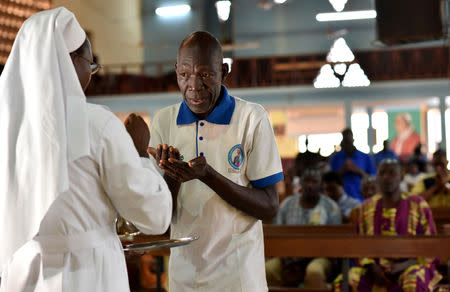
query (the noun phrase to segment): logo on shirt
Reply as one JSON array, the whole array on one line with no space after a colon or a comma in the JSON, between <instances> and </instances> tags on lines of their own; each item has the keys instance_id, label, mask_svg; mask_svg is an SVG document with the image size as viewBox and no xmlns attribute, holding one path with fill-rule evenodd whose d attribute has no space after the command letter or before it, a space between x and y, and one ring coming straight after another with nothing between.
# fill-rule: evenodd
<instances>
[{"instance_id":1,"label":"logo on shirt","mask_svg":"<svg viewBox=\"0 0 450 292\"><path fill-rule=\"evenodd\" d=\"M234 169L239 170L241 166L244 159L244 153L240 143L231 148L228 154L228 159L229 163L233 168Z\"/></svg>"}]
</instances>

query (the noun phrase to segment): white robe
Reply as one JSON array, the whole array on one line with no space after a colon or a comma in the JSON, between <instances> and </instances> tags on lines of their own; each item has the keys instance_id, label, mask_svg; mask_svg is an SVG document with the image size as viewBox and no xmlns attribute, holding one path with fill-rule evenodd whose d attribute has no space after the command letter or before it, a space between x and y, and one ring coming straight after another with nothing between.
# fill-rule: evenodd
<instances>
[{"instance_id":1,"label":"white robe","mask_svg":"<svg viewBox=\"0 0 450 292\"><path fill-rule=\"evenodd\" d=\"M0 292L28 291L77 292L99 291L116 292L129 291L126 265L122 247L114 228L114 221L118 213L126 219L132 221L142 232L150 234L164 233L170 223L172 206L170 193L164 180L152 164L147 163L145 169L139 158L131 139L120 120L100 106L87 104L87 114L89 123L90 155L69 163L69 190L57 197L41 222L38 235L15 252L3 272Z\"/></svg>"}]
</instances>

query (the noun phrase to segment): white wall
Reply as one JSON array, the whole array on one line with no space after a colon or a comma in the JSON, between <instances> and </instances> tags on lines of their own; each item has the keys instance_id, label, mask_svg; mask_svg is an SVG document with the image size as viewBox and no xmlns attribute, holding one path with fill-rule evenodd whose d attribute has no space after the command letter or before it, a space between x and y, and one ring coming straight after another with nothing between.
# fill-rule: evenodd
<instances>
[{"instance_id":1,"label":"white wall","mask_svg":"<svg viewBox=\"0 0 450 292\"><path fill-rule=\"evenodd\" d=\"M53 7L64 6L73 12L84 29L90 33L93 47L93 51L99 58L99 63L107 65L112 64L135 63L143 63L142 30L141 0L110 0L106 1L102 0L53 0Z\"/></svg>"}]
</instances>

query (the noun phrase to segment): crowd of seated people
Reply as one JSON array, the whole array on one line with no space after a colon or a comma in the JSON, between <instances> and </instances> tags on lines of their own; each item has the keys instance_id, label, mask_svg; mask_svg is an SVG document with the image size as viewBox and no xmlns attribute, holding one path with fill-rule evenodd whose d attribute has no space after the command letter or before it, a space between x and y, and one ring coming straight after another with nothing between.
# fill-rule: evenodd
<instances>
[{"instance_id":1,"label":"crowd of seated people","mask_svg":"<svg viewBox=\"0 0 450 292\"><path fill-rule=\"evenodd\" d=\"M286 194L280 204L278 215L272 223L279 225L328 225L346 223L354 224L357 233L367 235L432 235L437 233L430 207L450 207L450 174L447 168L448 163L445 151L439 149L434 154L429 164L424 155L420 153L420 144L406 162L400 160L390 151L388 141L384 144L386 152L376 157L365 154L354 147L352 131L346 128L343 132L341 150L326 158L309 153L305 160L305 155L299 154L296 159L295 168L290 170L290 194ZM350 285L354 291L432 291L442 277L435 268L436 259L366 259L357 261L349 273ZM269 286L292 286L310 288L319 288L334 286L335 291L340 291L342 275L338 276L339 266L329 259L322 258L310 259L272 258L266 260L266 272ZM299 177L300 185L296 185Z\"/></svg>"},{"instance_id":2,"label":"crowd of seated people","mask_svg":"<svg viewBox=\"0 0 450 292\"><path fill-rule=\"evenodd\" d=\"M437 233L430 207L449 207L450 174L447 169L448 162L445 151L437 149L428 165L424 155L420 153L420 145L405 164L387 151L377 164L375 158L358 151L353 144L353 135L349 129L343 131L342 150L326 158L312 152L298 154L293 168L289 169L285 176L286 187L280 197L279 211L273 222L264 222L276 225L320 225L353 224L357 233L367 235L429 235ZM432 291L442 277L436 270L437 259L379 259L365 258L354 262L354 266L349 271L349 283L354 291ZM266 263L266 274L269 287L280 286L312 288L326 288L340 291L342 282L341 267L336 259L322 258L267 258ZM353 196L346 192L345 181L351 190L357 190L358 194ZM385 143L386 150L389 143Z\"/></svg>"}]
</instances>

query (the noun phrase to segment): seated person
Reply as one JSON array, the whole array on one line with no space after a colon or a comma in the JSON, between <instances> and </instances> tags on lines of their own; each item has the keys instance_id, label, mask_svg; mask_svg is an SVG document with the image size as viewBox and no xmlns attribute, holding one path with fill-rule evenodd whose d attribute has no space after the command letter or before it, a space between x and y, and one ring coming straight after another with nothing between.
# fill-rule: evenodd
<instances>
[{"instance_id":1,"label":"seated person","mask_svg":"<svg viewBox=\"0 0 450 292\"><path fill-rule=\"evenodd\" d=\"M341 176L336 172L331 171L324 174L322 178L324 194L334 200L338 205L340 209L343 218L343 222L349 222L350 213L361 204L359 201L351 197L346 194L343 188L343 184Z\"/></svg>"},{"instance_id":2,"label":"seated person","mask_svg":"<svg viewBox=\"0 0 450 292\"><path fill-rule=\"evenodd\" d=\"M364 199L365 200L375 195L378 191L378 187L376 181L376 177L372 175L366 175L361 181L361 195ZM359 215L359 207L357 207L352 210L350 214L349 219L351 223L356 223L358 219Z\"/></svg>"},{"instance_id":3,"label":"seated person","mask_svg":"<svg viewBox=\"0 0 450 292\"><path fill-rule=\"evenodd\" d=\"M365 201L362 205L357 227L359 233L365 235L387 235L391 236L402 235L429 235L436 234L435 227L430 208L425 200L421 196L409 195L400 191L401 171L398 161L391 159L386 159L380 164L377 181L380 189L380 193ZM359 261L359 265L350 269L349 274L349 285L353 291L433 291L434 286L440 281L441 275L436 271L433 259L388 259L384 258L376 259L365 258ZM335 291L341 291L342 275L336 278L334 285Z\"/></svg>"},{"instance_id":4,"label":"seated person","mask_svg":"<svg viewBox=\"0 0 450 292\"><path fill-rule=\"evenodd\" d=\"M431 163L436 173L425 175L418 181L411 191L411 193L419 195L429 202L430 207L435 207L450 206L450 176L449 172L447 168L448 162L445 151L438 149L433 155L432 161Z\"/></svg>"},{"instance_id":5,"label":"seated person","mask_svg":"<svg viewBox=\"0 0 450 292\"><path fill-rule=\"evenodd\" d=\"M403 177L403 182L402 182L405 186L408 192L410 192L413 188L420 180L424 174L424 173L420 171L419 163L415 160L409 160L405 166L405 173Z\"/></svg>"},{"instance_id":6,"label":"seated person","mask_svg":"<svg viewBox=\"0 0 450 292\"><path fill-rule=\"evenodd\" d=\"M303 172L300 182L302 191L289 197L284 200L274 221L274 224L281 225L335 225L341 223L341 216L338 205L331 199L321 193L321 174L319 170L315 169L306 169ZM307 258L274 258L266 261L266 273L269 286L297 286L303 282L305 288L323 288L327 287L327 280L331 274L332 264L328 259L322 258L311 259Z\"/></svg>"},{"instance_id":7,"label":"seated person","mask_svg":"<svg viewBox=\"0 0 450 292\"><path fill-rule=\"evenodd\" d=\"M378 192L378 188L376 176L370 175L368 175L363 178L361 182L361 195L364 199L365 200L377 194Z\"/></svg>"}]
</instances>

